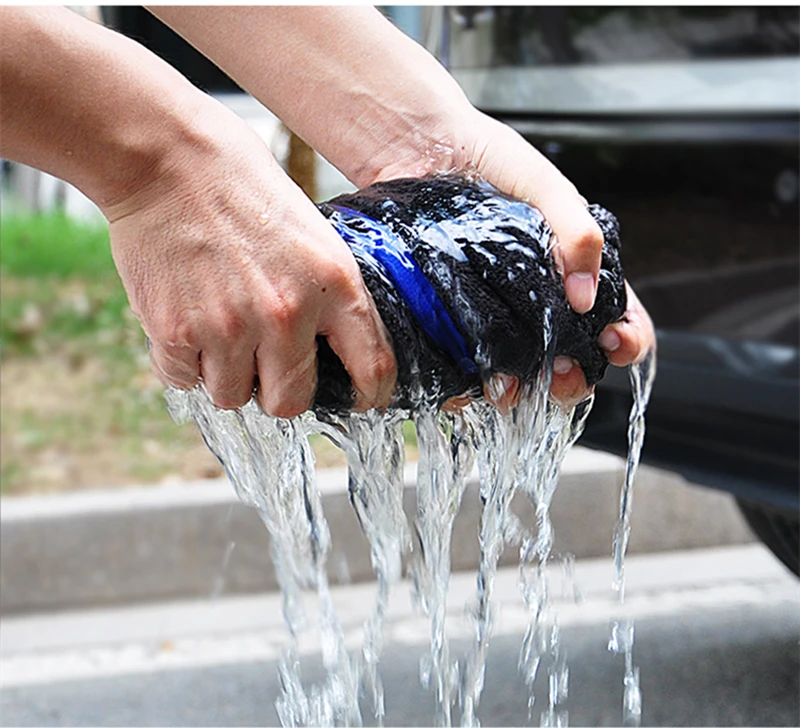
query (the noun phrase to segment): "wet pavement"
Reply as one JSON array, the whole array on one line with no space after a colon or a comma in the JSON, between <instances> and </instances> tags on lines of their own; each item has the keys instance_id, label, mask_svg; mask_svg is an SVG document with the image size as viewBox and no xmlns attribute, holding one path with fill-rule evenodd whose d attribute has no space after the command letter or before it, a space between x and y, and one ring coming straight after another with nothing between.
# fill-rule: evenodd
<instances>
[{"instance_id":1,"label":"wet pavement","mask_svg":"<svg viewBox=\"0 0 800 728\"><path fill-rule=\"evenodd\" d=\"M285 640L277 594L135 608L7 619L0 626L0 725L279 725L274 703L279 691L276 663ZM636 619L635 663L640 669L643 700L643 725L761 726L800 724L800 583L759 546L751 546L629 558L625 615ZM560 624L570 672L570 691L565 705L571 725L619 725L622 719L622 658L607 651L610 622L624 615L610 590L611 562L603 559L578 562L574 582L562 581L560 569L552 570ZM486 684L478 714L483 725L539 725L540 711L547 701L544 669L538 678L533 716L529 721L527 691L516 669L527 616L516 589L517 570L503 569L495 584L500 611L487 662ZM412 611L408 597L399 587L387 620L388 643L379 669L386 689L387 725L432 725L435 721L433 696L419 685L419 660L427 648L427 623ZM335 596L348 643L357 648L361 625L370 607L372 584L336 588ZM449 617L453 655L464 656L467 646L463 607L474 591L474 574L457 574L452 581ZM313 639L303 644L304 679L309 682L321 679ZM364 703L365 723L374 724Z\"/></svg>"}]
</instances>

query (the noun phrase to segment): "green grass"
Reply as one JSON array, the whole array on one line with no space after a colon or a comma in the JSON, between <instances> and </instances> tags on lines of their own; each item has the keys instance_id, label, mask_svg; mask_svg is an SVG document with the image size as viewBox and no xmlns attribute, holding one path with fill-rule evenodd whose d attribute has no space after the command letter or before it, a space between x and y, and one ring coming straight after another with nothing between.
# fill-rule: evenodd
<instances>
[{"instance_id":1,"label":"green grass","mask_svg":"<svg viewBox=\"0 0 800 728\"><path fill-rule=\"evenodd\" d=\"M109 251L107 227L101 223L85 223L54 213L43 215L5 215L0 218L0 341L2 348L2 416L0 420L0 491L4 494L114 484L154 482L171 473L190 479L219 475L218 467L193 426L177 427L170 419L163 401L163 388L149 371L144 336L129 307ZM343 454L322 438L313 438L318 464L343 465ZM404 430L408 457L416 457L416 439L412 423L406 423Z\"/></svg>"},{"instance_id":2,"label":"green grass","mask_svg":"<svg viewBox=\"0 0 800 728\"><path fill-rule=\"evenodd\" d=\"M108 451L107 460L132 482L153 479L175 467L176 458L142 456L142 443L149 440L181 450L196 440L190 431L178 428L169 419L161 397L161 388L141 383L147 371L144 337L128 306L127 297L111 258L107 225L102 221L81 221L57 212L42 214L4 214L0 219L0 337L5 385L22 387L24 391L4 390L2 426L1 490L15 493L40 479L34 472L41 457L70 457L77 461L100 447Z\"/></svg>"},{"instance_id":3,"label":"green grass","mask_svg":"<svg viewBox=\"0 0 800 728\"><path fill-rule=\"evenodd\" d=\"M2 274L0 278L0 339L4 356L32 356L54 351L75 344L93 349L100 348L105 349L135 322L128 306L126 294L118 278L110 275L89 279L72 278L68 279L17 278Z\"/></svg>"},{"instance_id":4,"label":"green grass","mask_svg":"<svg viewBox=\"0 0 800 728\"><path fill-rule=\"evenodd\" d=\"M103 220L88 221L73 219L60 211L40 214L13 213L0 216L0 337L4 355L31 355L56 348L64 342L97 337L108 339L108 332L124 328L130 315L126 295L115 269L109 246L108 227Z\"/></svg>"},{"instance_id":5,"label":"green grass","mask_svg":"<svg viewBox=\"0 0 800 728\"><path fill-rule=\"evenodd\" d=\"M92 277L116 274L110 250L108 228L104 221L84 221L71 218L60 211L40 214L5 214L0 217L0 271L3 275L25 277L54 277L63 278L79 276Z\"/></svg>"}]
</instances>

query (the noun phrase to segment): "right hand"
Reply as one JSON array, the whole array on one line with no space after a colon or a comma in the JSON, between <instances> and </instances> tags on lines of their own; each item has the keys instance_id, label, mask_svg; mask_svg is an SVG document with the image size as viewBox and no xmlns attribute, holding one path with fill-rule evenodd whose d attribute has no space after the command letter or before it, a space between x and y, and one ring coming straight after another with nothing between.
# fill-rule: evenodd
<instances>
[{"instance_id":1,"label":"right hand","mask_svg":"<svg viewBox=\"0 0 800 728\"><path fill-rule=\"evenodd\" d=\"M132 307L150 341L153 368L161 380L180 389L190 389L202 380L217 407L238 408L250 399L258 376L257 400L264 412L285 418L298 415L311 406L317 383L316 335L324 335L349 372L357 395L355 409L388 406L395 385L396 365L390 341L350 250L301 190L282 171L260 138L240 119L212 100L196 115L202 126L191 143L175 149L157 177L131 196L104 211L109 219L113 255Z\"/></svg>"},{"instance_id":2,"label":"right hand","mask_svg":"<svg viewBox=\"0 0 800 728\"><path fill-rule=\"evenodd\" d=\"M626 280L627 309L620 320L607 326L598 338L598 344L603 348L610 363L622 367L641 362L649 352L655 350L656 341L652 319ZM549 397L567 411L594 393L594 386L588 387L583 373L578 363L566 356L558 356L555 360ZM519 395L519 382L516 377L497 374L492 382L484 385L484 395L505 414L517 403ZM449 402L449 410L459 409L469 402L468 398L455 398ZM608 348L608 332L613 332L612 349Z\"/></svg>"}]
</instances>

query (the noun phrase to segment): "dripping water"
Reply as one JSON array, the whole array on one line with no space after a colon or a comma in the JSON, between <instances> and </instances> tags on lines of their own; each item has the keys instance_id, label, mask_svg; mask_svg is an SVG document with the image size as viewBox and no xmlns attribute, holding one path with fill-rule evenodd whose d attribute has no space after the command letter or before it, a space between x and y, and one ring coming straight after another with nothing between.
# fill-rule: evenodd
<instances>
[{"instance_id":1,"label":"dripping water","mask_svg":"<svg viewBox=\"0 0 800 728\"><path fill-rule=\"evenodd\" d=\"M630 413L628 429L628 453L624 480L620 494L619 516L614 530L613 547L614 572L612 586L617 593L620 605L625 601L625 566L624 562L630 536L633 501L633 484L640 460L645 431L645 412L651 392L656 370L655 352L651 350L640 363L631 365L629 372L633 397L633 405ZM623 702L623 726L639 726L641 722L642 700L639 676L639 668L634 666L633 657L634 635L634 625L631 618L613 622L608 648L611 652L624 655Z\"/></svg>"},{"instance_id":2,"label":"dripping water","mask_svg":"<svg viewBox=\"0 0 800 728\"><path fill-rule=\"evenodd\" d=\"M347 416L331 417L328 423L316 422L316 429L345 451L349 473L349 496L361 526L371 545L371 560L377 579L377 596L373 614L365 626L360 668L364 688L371 700L373 717L381 725L385 714L383 686L377 669L383 646L383 625L390 589L401 577L402 557L410 548L409 528L403 511L404 469L405 460L402 427L404 418L397 412L382 414L374 410L361 415L353 414Z\"/></svg>"},{"instance_id":3,"label":"dripping water","mask_svg":"<svg viewBox=\"0 0 800 728\"><path fill-rule=\"evenodd\" d=\"M221 596L225 587L226 577L226 571L229 565L230 559L235 547L235 541L229 541L225 549L218 573L214 580L211 592L211 598L215 599ZM230 521L230 508L227 521Z\"/></svg>"},{"instance_id":4,"label":"dripping water","mask_svg":"<svg viewBox=\"0 0 800 728\"><path fill-rule=\"evenodd\" d=\"M170 390L166 398L175 421L193 420L225 469L240 499L257 509L271 537L272 556L281 590L290 643L278 667L282 691L276 706L282 725L363 725L361 697L367 702L371 721L381 725L385 719L384 689L378 668L383 649L383 627L391 590L402 577L403 558L413 550L409 571L414 599L430 622L430 648L421 663L421 679L434 695L438 724L449 726L458 707L462 725L479 725L477 716L494 616L491 593L503 547L516 544L520 553L520 590L530 618L519 657L520 672L529 689L529 709L533 715L533 684L546 665L548 700L539 713L541 726L568 725L569 670L556 615L551 605L548 564L552 562L553 529L548 515L563 458L582 432L593 403L591 397L567 412L548 398L555 344L548 325L544 327L545 359L534 382L522 388L518 403L505 413L483 401L474 401L455 413L424 405L412 413L397 410L316 418L310 413L288 421L263 414L253 400L236 412L216 409L202 385L189 392ZM374 610L365 624L359 654L349 655L331 596L326 568L332 545L315 478L314 457L308 438L312 433L322 434L343 450L348 460L350 500L369 545L377 586ZM468 614L473 631L472 646L461 662L451 655L446 628L446 602L450 578L452 529L470 476L476 462L483 508L479 533L481 553L475 599ZM655 368L653 355L631 370L634 401L629 430L629 454L614 545L614 583L624 600L624 558L629 533L633 485L644 433L644 414ZM317 626L327 678L320 685L304 685L297 641L312 628L305 612L305 598L313 591L319 604ZM634 726L642 710L637 671L632 662L633 625L617 623L609 647L625 655L624 720ZM404 469L403 421L411 417L418 435L417 510L410 526L403 511ZM529 531L509 509L517 491L530 498L537 520Z\"/></svg>"},{"instance_id":5,"label":"dripping water","mask_svg":"<svg viewBox=\"0 0 800 728\"><path fill-rule=\"evenodd\" d=\"M468 726L479 725L476 713L484 683L485 666L493 618L491 598L498 562L504 545L519 543L523 529L510 509L511 500L519 487L530 491L529 478L536 476L529 469L543 455L536 448L541 445L543 433L548 430L547 421L559 407L550 403L548 396L552 374L552 365L555 354L555 338L552 331L550 311L544 317L543 340L545 355L534 385L524 385L518 403L506 414L484 402L479 405L482 435L477 442L481 499L483 507L480 529L480 559L478 571L476 603L471 611L474 633L473 649L467 658L462 689L462 724Z\"/></svg>"},{"instance_id":6,"label":"dripping water","mask_svg":"<svg viewBox=\"0 0 800 728\"><path fill-rule=\"evenodd\" d=\"M419 457L417 480L417 508L415 524L420 556L412 565L411 572L414 600L429 617L431 647L428 655L423 658L420 671L423 684L432 689L436 698L438 724L451 726L451 712L457 693L459 672L457 663L451 659L446 633L446 602L450 577L450 546L453 526L474 461L473 439L477 423L472 419L473 409L471 404L460 413L451 413L422 408L414 416L418 439Z\"/></svg>"}]
</instances>

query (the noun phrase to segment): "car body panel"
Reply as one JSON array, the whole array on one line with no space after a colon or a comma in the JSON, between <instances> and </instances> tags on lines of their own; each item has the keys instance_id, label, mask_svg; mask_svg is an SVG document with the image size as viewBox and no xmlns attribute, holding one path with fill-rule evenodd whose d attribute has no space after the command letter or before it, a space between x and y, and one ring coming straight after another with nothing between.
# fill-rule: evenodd
<instances>
[{"instance_id":1,"label":"car body panel","mask_svg":"<svg viewBox=\"0 0 800 728\"><path fill-rule=\"evenodd\" d=\"M658 371L648 412L643 461L681 473L691 481L727 491L739 498L797 514L800 471L800 211L798 204L800 153L800 16L795 8L505 8L452 8L446 15L442 59L478 107L515 128L554 162L588 199L612 210L620 220L625 273L654 320L658 342ZM626 453L626 427L631 400L627 373L612 368L597 388L595 408L580 443L620 454Z\"/></svg>"}]
</instances>

